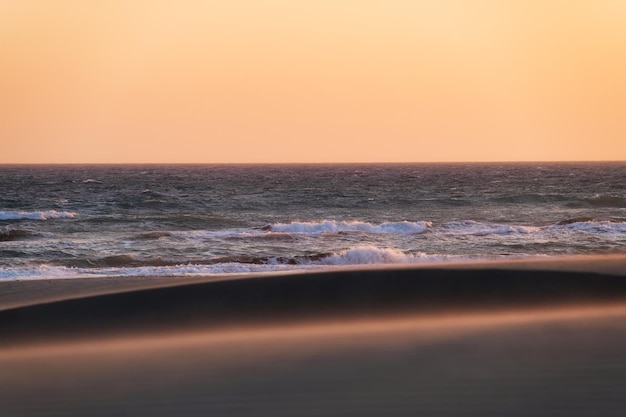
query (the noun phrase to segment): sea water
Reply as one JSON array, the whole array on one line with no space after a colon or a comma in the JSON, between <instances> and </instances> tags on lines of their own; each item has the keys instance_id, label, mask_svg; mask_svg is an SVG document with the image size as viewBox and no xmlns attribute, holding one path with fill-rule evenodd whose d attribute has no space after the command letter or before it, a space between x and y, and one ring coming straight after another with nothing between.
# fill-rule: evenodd
<instances>
[{"instance_id":1,"label":"sea water","mask_svg":"<svg viewBox=\"0 0 626 417\"><path fill-rule=\"evenodd\" d=\"M333 268L338 266L418 263L556 256L560 255L626 253L626 162L606 163L419 164L267 165L144 165L0 166L0 280L93 276L219 274Z\"/></svg>"}]
</instances>

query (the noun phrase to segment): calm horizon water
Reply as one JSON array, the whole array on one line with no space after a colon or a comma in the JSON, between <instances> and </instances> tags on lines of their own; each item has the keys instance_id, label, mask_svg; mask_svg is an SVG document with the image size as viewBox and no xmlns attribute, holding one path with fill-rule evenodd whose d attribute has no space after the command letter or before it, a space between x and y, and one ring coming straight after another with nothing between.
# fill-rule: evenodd
<instances>
[{"instance_id":1,"label":"calm horizon water","mask_svg":"<svg viewBox=\"0 0 626 417\"><path fill-rule=\"evenodd\" d=\"M626 162L595 163L375 164L261 165L0 165L0 280L25 279L47 279L57 277L215 274L332 268L337 266L393 264L556 256L562 255L626 253Z\"/></svg>"}]
</instances>

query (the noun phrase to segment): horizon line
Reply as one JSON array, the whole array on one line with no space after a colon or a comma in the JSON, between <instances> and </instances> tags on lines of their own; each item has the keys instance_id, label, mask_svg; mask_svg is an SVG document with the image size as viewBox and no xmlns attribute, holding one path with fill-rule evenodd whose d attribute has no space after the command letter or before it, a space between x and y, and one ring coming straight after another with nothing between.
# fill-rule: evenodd
<instances>
[{"instance_id":1,"label":"horizon line","mask_svg":"<svg viewBox=\"0 0 626 417\"><path fill-rule=\"evenodd\" d=\"M66 166L91 165L95 166L114 165L146 165L168 165L172 166L177 165L277 165L386 165L449 164L523 164L546 163L554 164L563 163L626 163L626 160L494 160L472 161L452 161L351 161L343 162L339 161L327 162L322 161L308 162L299 161L297 162L197 162L0 162L0 166L39 166L62 165Z\"/></svg>"}]
</instances>

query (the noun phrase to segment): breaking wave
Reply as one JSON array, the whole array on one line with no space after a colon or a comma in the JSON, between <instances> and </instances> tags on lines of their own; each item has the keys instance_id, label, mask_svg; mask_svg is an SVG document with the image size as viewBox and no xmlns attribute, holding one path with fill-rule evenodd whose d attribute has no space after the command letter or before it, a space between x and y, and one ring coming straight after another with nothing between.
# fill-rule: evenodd
<instances>
[{"instance_id":1,"label":"breaking wave","mask_svg":"<svg viewBox=\"0 0 626 417\"><path fill-rule=\"evenodd\" d=\"M113 276L182 276L205 275L222 275L242 273L267 273L285 271L293 272L336 267L367 265L404 264L487 259L493 259L493 256L468 256L415 253L405 253L396 249L371 246L362 246L335 252L306 255L297 255L290 257L262 257L238 256L190 261L158 258L150 259L143 259L128 255L116 255L93 261L78 263L73 266L42 265L38 267L0 269L0 281L32 279L96 277Z\"/></svg>"},{"instance_id":2,"label":"breaking wave","mask_svg":"<svg viewBox=\"0 0 626 417\"><path fill-rule=\"evenodd\" d=\"M163 257L146 258L128 254L114 255L96 259L74 260L64 266L80 268L126 268L149 267L167 267L187 265L204 266L235 264L262 265L318 265L322 266L335 265L401 264L408 263L442 261L454 259L459 260L457 256L430 255L423 253L405 253L399 250L390 248L380 248L373 246L359 246L354 248L333 252L324 252L312 254L288 256L260 256L240 255L203 259L198 259Z\"/></svg>"},{"instance_id":3,"label":"breaking wave","mask_svg":"<svg viewBox=\"0 0 626 417\"><path fill-rule=\"evenodd\" d=\"M539 233L562 232L568 232L626 233L626 221L615 219L600 220L589 217L579 217L564 220L545 226L534 226L514 224L484 223L471 220L464 220L438 224L427 221L409 222L391 222L376 224L359 221L346 222L340 221L278 223L258 228L238 228L218 230L158 231L144 232L134 236L132 240L156 240L166 238L193 240L247 239L280 240L288 241L302 236L315 238L327 235L350 234L356 234L419 235L428 232L450 236L473 236L478 237L528 235Z\"/></svg>"},{"instance_id":4,"label":"breaking wave","mask_svg":"<svg viewBox=\"0 0 626 417\"><path fill-rule=\"evenodd\" d=\"M451 222L443 225L447 232L451 233L476 236L499 235L528 234L539 231L540 227L513 225L482 223L470 220L465 220L463 221Z\"/></svg>"},{"instance_id":5,"label":"breaking wave","mask_svg":"<svg viewBox=\"0 0 626 417\"><path fill-rule=\"evenodd\" d=\"M373 234L418 234L423 233L431 227L433 223L424 221L412 222L405 221L399 222L391 222L376 224L358 221L345 222L331 221L325 221L323 222L294 222L286 224L280 223L266 226L265 230L284 233L318 235L326 233L330 233L335 234L349 232L363 232Z\"/></svg>"},{"instance_id":6,"label":"breaking wave","mask_svg":"<svg viewBox=\"0 0 626 417\"><path fill-rule=\"evenodd\" d=\"M402 264L424 262L437 262L455 259L453 260L468 259L450 255L430 255L423 253L405 253L397 249L385 248L380 248L373 246L364 246L345 250L336 253L332 253L322 256L317 259L302 260L301 262L305 264L334 265L365 265L388 264Z\"/></svg>"},{"instance_id":7,"label":"breaking wave","mask_svg":"<svg viewBox=\"0 0 626 417\"><path fill-rule=\"evenodd\" d=\"M600 234L626 234L626 222L616 222L608 220L604 221L586 221L570 223L562 226L568 229L581 232Z\"/></svg>"},{"instance_id":8,"label":"breaking wave","mask_svg":"<svg viewBox=\"0 0 626 417\"><path fill-rule=\"evenodd\" d=\"M0 211L0 221L5 220L47 220L52 219L71 218L75 218L78 214L74 212L63 211L63 212L58 211L54 210L49 210L47 211L36 211L32 212L20 211Z\"/></svg>"},{"instance_id":9,"label":"breaking wave","mask_svg":"<svg viewBox=\"0 0 626 417\"><path fill-rule=\"evenodd\" d=\"M447 223L442 226L442 230L449 234L458 235L467 235L479 237L494 235L526 235L540 233L563 232L580 232L604 234L610 233L621 234L626 233L626 222L611 220L597 220L590 217L581 217L560 221L553 225L540 227L540 226L511 225L503 224L482 223L469 220Z\"/></svg>"}]
</instances>

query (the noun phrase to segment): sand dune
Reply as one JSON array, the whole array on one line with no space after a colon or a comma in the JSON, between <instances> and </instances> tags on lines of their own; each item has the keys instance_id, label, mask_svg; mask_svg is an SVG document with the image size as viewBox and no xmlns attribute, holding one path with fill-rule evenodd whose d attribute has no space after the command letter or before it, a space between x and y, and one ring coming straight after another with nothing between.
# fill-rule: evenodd
<instances>
[{"instance_id":1,"label":"sand dune","mask_svg":"<svg viewBox=\"0 0 626 417\"><path fill-rule=\"evenodd\" d=\"M626 407L626 266L626 256L519 262L354 270L286 275L239 277L215 281L215 277L183 278L179 281L139 279L124 282L82 279L65 281L48 303L43 293L56 282L36 281L12 286L13 299L5 293L0 321L0 416L96 415L225 415L232 416L395 415L604 415L621 415Z\"/></svg>"}]
</instances>

